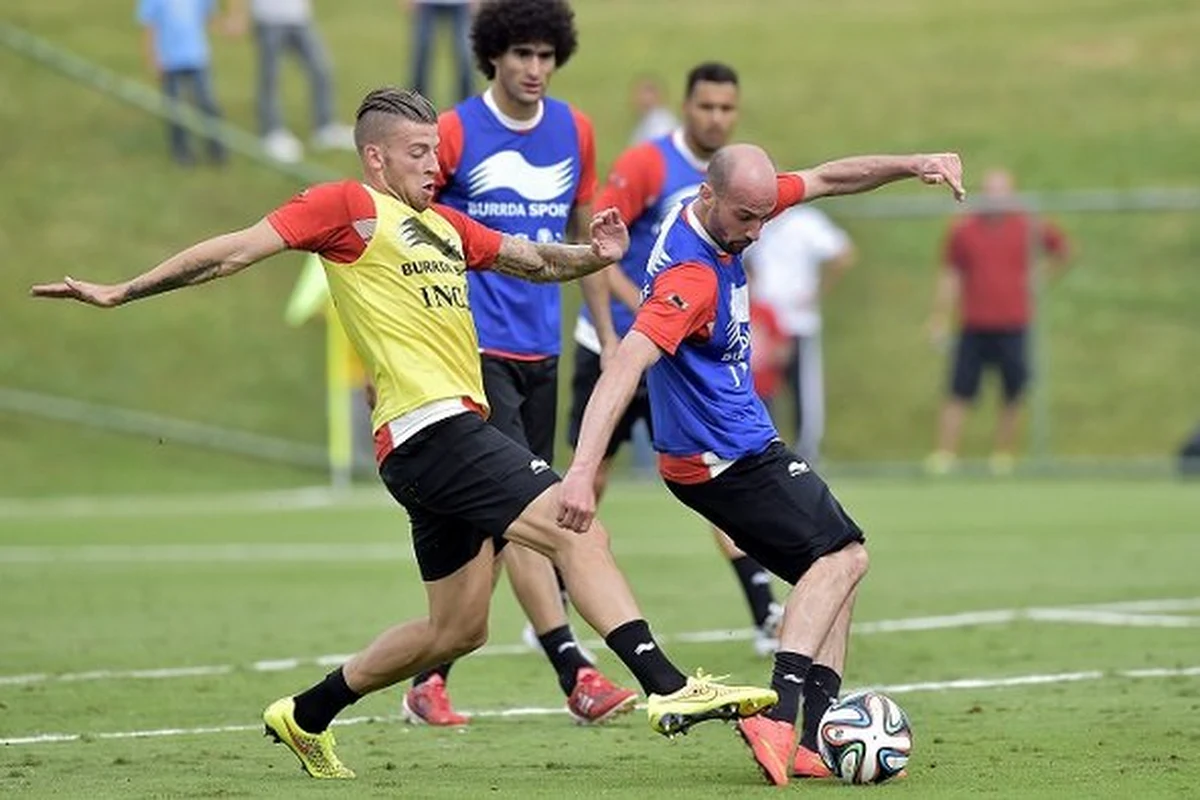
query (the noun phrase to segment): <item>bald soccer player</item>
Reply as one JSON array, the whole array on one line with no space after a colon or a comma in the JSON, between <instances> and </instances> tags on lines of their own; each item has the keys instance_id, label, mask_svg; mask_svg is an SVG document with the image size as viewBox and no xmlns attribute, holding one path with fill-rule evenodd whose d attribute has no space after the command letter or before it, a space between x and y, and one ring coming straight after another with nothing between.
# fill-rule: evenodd
<instances>
[{"instance_id":1,"label":"bald soccer player","mask_svg":"<svg viewBox=\"0 0 1200 800\"><path fill-rule=\"evenodd\" d=\"M962 199L961 162L956 154L852 157L781 175L762 148L739 143L716 151L696 198L678 208L666 219L650 256L640 309L611 366L602 373L585 411L576 453L560 490L559 522L572 530L587 531L595 512L595 477L614 429L646 371L660 472L673 495L729 535L739 548L794 587L786 602L772 682L779 704L762 716L740 721L737 727L769 783L787 784L790 771L805 778L828 775L816 752L816 725L839 692L856 589L869 564L864 535L811 467L783 444L751 381L749 297L740 253L759 236L765 222L792 205L818 197L862 192L912 176L931 184L947 184ZM794 728L803 701L804 723L799 749Z\"/></svg>"}]
</instances>

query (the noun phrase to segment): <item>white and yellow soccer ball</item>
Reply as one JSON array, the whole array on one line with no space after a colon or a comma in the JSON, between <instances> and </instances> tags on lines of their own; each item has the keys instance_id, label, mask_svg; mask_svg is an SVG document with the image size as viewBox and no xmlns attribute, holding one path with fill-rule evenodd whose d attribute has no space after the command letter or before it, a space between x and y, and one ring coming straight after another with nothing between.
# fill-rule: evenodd
<instances>
[{"instance_id":1,"label":"white and yellow soccer ball","mask_svg":"<svg viewBox=\"0 0 1200 800\"><path fill-rule=\"evenodd\" d=\"M854 784L882 783L902 773L908 762L912 746L912 732L905 712L890 698L874 691L863 691L848 696L834 703L823 716L818 729L818 742L820 754L827 767L844 782Z\"/></svg>"}]
</instances>

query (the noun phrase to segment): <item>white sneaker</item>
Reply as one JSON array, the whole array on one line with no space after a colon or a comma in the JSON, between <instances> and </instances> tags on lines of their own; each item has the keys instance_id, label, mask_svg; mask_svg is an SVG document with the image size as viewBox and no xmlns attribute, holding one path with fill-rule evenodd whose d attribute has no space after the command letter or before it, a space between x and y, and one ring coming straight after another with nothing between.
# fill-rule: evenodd
<instances>
[{"instance_id":1,"label":"white sneaker","mask_svg":"<svg viewBox=\"0 0 1200 800\"><path fill-rule=\"evenodd\" d=\"M328 150L335 149L352 151L356 150L353 127L332 123L315 131L312 138L313 147L320 150Z\"/></svg>"},{"instance_id":2,"label":"white sneaker","mask_svg":"<svg viewBox=\"0 0 1200 800\"><path fill-rule=\"evenodd\" d=\"M531 622L526 622L522 632L522 642L532 650L539 651L542 649L534 627Z\"/></svg>"},{"instance_id":3,"label":"white sneaker","mask_svg":"<svg viewBox=\"0 0 1200 800\"><path fill-rule=\"evenodd\" d=\"M755 629L753 646L756 654L760 657L770 657L779 649L779 636L782 623L784 607L777 603L772 603L769 609L769 614L762 624Z\"/></svg>"},{"instance_id":4,"label":"white sneaker","mask_svg":"<svg viewBox=\"0 0 1200 800\"><path fill-rule=\"evenodd\" d=\"M301 161L303 157L303 147L300 141L289 131L285 129L277 129L267 134L262 141L263 148L269 157L281 163L293 164Z\"/></svg>"},{"instance_id":5,"label":"white sneaker","mask_svg":"<svg viewBox=\"0 0 1200 800\"><path fill-rule=\"evenodd\" d=\"M543 649L532 623L527 622L522 632L522 642L532 650L542 652ZM597 664L595 654L578 641L578 651L583 658L593 666Z\"/></svg>"}]
</instances>

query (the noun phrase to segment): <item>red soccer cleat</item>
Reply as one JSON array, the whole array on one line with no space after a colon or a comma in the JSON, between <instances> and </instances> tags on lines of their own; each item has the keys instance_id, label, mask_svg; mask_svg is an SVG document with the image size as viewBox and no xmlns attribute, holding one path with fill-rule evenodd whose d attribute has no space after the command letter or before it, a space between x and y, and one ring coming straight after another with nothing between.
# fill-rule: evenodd
<instances>
[{"instance_id":1,"label":"red soccer cleat","mask_svg":"<svg viewBox=\"0 0 1200 800\"><path fill-rule=\"evenodd\" d=\"M414 724L426 724L434 726L463 726L469 724L470 718L454 711L447 693L444 680L440 675L434 675L421 684L411 687L402 700L402 714L407 723Z\"/></svg>"},{"instance_id":2,"label":"red soccer cleat","mask_svg":"<svg viewBox=\"0 0 1200 800\"><path fill-rule=\"evenodd\" d=\"M792 776L799 778L829 778L834 776L818 753L801 745L797 749L792 768Z\"/></svg>"},{"instance_id":3,"label":"red soccer cleat","mask_svg":"<svg viewBox=\"0 0 1200 800\"><path fill-rule=\"evenodd\" d=\"M637 695L634 691L617 686L596 669L582 666L577 673L576 683L567 701L567 708L572 717L581 724L591 724L600 723L619 715L631 711L635 706Z\"/></svg>"},{"instance_id":4,"label":"red soccer cleat","mask_svg":"<svg viewBox=\"0 0 1200 800\"><path fill-rule=\"evenodd\" d=\"M751 749L754 758L766 780L773 785L784 786L789 782L788 767L795 744L795 730L792 724L758 715L740 720L737 724L737 732Z\"/></svg>"}]
</instances>

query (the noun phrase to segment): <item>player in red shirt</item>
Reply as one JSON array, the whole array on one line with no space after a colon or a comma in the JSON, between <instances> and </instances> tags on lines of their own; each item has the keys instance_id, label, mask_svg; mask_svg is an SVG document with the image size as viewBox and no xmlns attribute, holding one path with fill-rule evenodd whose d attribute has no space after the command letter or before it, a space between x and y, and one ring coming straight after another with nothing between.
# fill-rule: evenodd
<instances>
[{"instance_id":1,"label":"player in red shirt","mask_svg":"<svg viewBox=\"0 0 1200 800\"><path fill-rule=\"evenodd\" d=\"M789 360L791 345L790 338L783 329L775 311L769 304L752 299L749 307L750 319L751 352L750 367L755 390L769 411L783 380L782 372Z\"/></svg>"},{"instance_id":2,"label":"player in red shirt","mask_svg":"<svg viewBox=\"0 0 1200 800\"><path fill-rule=\"evenodd\" d=\"M627 232L614 209L599 213L592 221L590 246L535 242L490 230L461 213L432 205L437 169L436 112L428 100L415 92L384 88L368 93L356 116L355 134L364 180L315 186L249 227L194 244L133 279L113 285L70 279L31 287L33 296L69 299L107 308L231 275L286 249L306 250L320 255L338 315L377 387L374 423L381 480L409 515L414 552L427 597L427 613L386 629L369 645L305 691L276 700L262 713L267 732L287 746L313 778L354 778L336 754L329 726L338 714L364 696L411 677L424 667L463 655L484 644L499 551L510 541L548 555L560 566L579 610L646 691L649 722L656 732L673 736L704 720L754 715L778 700L774 690L724 685L704 675L685 677L657 644L609 550L607 534L599 523L582 532L564 530L556 520L560 478L527 449L485 422L488 405L467 289L467 270L488 268L533 281L566 281L597 271L619 259L628 247ZM308 587L296 613L302 616L324 601L320 584Z\"/></svg>"},{"instance_id":3,"label":"player in red shirt","mask_svg":"<svg viewBox=\"0 0 1200 800\"><path fill-rule=\"evenodd\" d=\"M927 469L937 475L950 471L955 464L966 413L976 397L985 366L997 369L1002 379L1004 404L998 419L991 462L992 470L1000 475L1011 471L1023 394L1029 378L1027 332L1032 316L1031 273L1036 255L1047 254L1052 276L1066 269L1070 250L1061 229L1024 211L1014 191L1013 178L1006 170L994 169L985 174L980 209L955 221L946 239L930 329L935 344L940 345L946 340L952 308L958 306L959 328L947 398L941 410L936 451L928 458Z\"/></svg>"}]
</instances>

